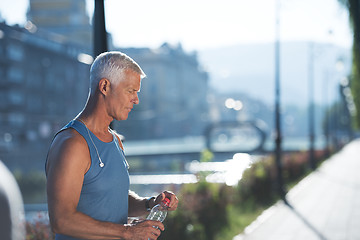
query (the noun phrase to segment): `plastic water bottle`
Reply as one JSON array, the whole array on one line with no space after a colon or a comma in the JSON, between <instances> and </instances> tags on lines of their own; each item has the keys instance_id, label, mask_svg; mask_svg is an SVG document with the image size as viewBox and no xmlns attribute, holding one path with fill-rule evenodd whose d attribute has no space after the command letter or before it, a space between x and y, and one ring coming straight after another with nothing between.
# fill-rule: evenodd
<instances>
[{"instance_id":1,"label":"plastic water bottle","mask_svg":"<svg viewBox=\"0 0 360 240\"><path fill-rule=\"evenodd\" d=\"M148 214L147 220L154 220L158 221L163 222L167 215L167 213L170 201L168 198L165 198L161 203L154 206L151 210L149 216Z\"/></svg>"}]
</instances>

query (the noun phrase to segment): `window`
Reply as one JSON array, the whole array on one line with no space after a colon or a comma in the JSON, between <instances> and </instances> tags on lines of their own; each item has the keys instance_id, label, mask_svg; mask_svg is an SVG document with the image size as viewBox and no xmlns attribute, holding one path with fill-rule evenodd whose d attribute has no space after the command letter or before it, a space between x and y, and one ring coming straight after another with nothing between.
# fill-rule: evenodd
<instances>
[{"instance_id":1,"label":"window","mask_svg":"<svg viewBox=\"0 0 360 240\"><path fill-rule=\"evenodd\" d=\"M21 83L23 81L24 75L23 70L20 68L13 66L8 69L7 75L9 82L17 83Z\"/></svg>"},{"instance_id":2,"label":"window","mask_svg":"<svg viewBox=\"0 0 360 240\"><path fill-rule=\"evenodd\" d=\"M55 77L53 73L49 71L49 73L48 71L45 75L45 79L46 89L51 90L49 91L53 91L55 87L54 85L55 81Z\"/></svg>"},{"instance_id":3,"label":"window","mask_svg":"<svg viewBox=\"0 0 360 240\"><path fill-rule=\"evenodd\" d=\"M4 77L4 70L2 66L0 66L0 80L1 78L0 84L0 86L2 82L3 83L5 79L3 79Z\"/></svg>"},{"instance_id":4,"label":"window","mask_svg":"<svg viewBox=\"0 0 360 240\"><path fill-rule=\"evenodd\" d=\"M1 90L0 93L0 109L2 109L6 108L7 104L7 92L6 94L5 90Z\"/></svg>"},{"instance_id":5,"label":"window","mask_svg":"<svg viewBox=\"0 0 360 240\"><path fill-rule=\"evenodd\" d=\"M27 86L31 87L32 88L42 87L41 86L42 79L39 73L37 72L29 72L27 75Z\"/></svg>"},{"instance_id":6,"label":"window","mask_svg":"<svg viewBox=\"0 0 360 240\"><path fill-rule=\"evenodd\" d=\"M7 47L7 55L10 60L21 61L24 57L24 52L22 47L18 45L14 44L9 44Z\"/></svg>"},{"instance_id":7,"label":"window","mask_svg":"<svg viewBox=\"0 0 360 240\"><path fill-rule=\"evenodd\" d=\"M18 127L23 126L25 122L25 119L24 114L20 113L18 113L12 112L14 113L9 113L8 118L8 122L9 120L10 125Z\"/></svg>"},{"instance_id":8,"label":"window","mask_svg":"<svg viewBox=\"0 0 360 240\"><path fill-rule=\"evenodd\" d=\"M23 92L21 92L17 90L12 90L10 91L9 91L8 95L9 99L9 103L13 105L21 105L24 101L24 97L22 93Z\"/></svg>"},{"instance_id":9,"label":"window","mask_svg":"<svg viewBox=\"0 0 360 240\"><path fill-rule=\"evenodd\" d=\"M31 94L33 95L29 95L26 102L28 111L31 112L40 112L42 108L42 104L41 97L39 95Z\"/></svg>"}]
</instances>

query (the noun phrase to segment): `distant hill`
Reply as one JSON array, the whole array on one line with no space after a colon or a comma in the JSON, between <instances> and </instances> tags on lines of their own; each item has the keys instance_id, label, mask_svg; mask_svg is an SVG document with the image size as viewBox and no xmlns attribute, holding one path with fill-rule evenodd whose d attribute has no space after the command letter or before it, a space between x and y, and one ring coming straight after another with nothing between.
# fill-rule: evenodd
<instances>
[{"instance_id":1,"label":"distant hill","mask_svg":"<svg viewBox=\"0 0 360 240\"><path fill-rule=\"evenodd\" d=\"M281 100L284 105L291 105L306 106L308 103L308 81L312 67L315 86L315 99L316 103L321 104L337 97L336 85L342 77L347 75L350 71L351 67L351 50L335 46L327 43L291 42L286 42L281 44L280 50L281 84ZM198 52L200 62L210 74L210 86L222 93L238 91L243 92L252 97L270 104L274 103L274 84L275 80L274 65L275 59L273 43L266 43L262 44L254 44L240 45L204 50ZM344 66L344 69L336 69L336 64L340 59Z\"/></svg>"}]
</instances>

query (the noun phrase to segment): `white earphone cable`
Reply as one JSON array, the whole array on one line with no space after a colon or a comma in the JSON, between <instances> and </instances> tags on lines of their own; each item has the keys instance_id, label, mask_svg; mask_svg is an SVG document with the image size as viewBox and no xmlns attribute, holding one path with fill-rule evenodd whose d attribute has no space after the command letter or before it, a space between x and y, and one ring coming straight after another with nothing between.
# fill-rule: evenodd
<instances>
[{"instance_id":1,"label":"white earphone cable","mask_svg":"<svg viewBox=\"0 0 360 240\"><path fill-rule=\"evenodd\" d=\"M99 165L102 169L104 166L104 164L101 159L97 148L92 138L89 130L84 122L79 118L76 119L78 120L84 124L86 129L87 129L87 131L91 141L95 148L97 155L99 159Z\"/></svg>"}]
</instances>

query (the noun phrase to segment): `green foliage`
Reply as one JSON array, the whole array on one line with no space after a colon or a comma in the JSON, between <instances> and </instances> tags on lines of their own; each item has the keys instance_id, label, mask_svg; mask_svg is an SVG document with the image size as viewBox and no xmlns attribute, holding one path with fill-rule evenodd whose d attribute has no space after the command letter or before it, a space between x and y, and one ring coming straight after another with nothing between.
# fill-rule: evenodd
<instances>
[{"instance_id":1,"label":"green foliage","mask_svg":"<svg viewBox=\"0 0 360 240\"><path fill-rule=\"evenodd\" d=\"M360 77L360 58L359 54L360 48L359 43L357 44L354 43L353 48L353 65L352 69L351 86L352 93L353 95L354 103L356 107L357 112L356 123L356 127L359 128L360 126Z\"/></svg>"},{"instance_id":2,"label":"green foliage","mask_svg":"<svg viewBox=\"0 0 360 240\"><path fill-rule=\"evenodd\" d=\"M227 226L222 229L217 233L216 234L215 239L218 240L231 240L256 219L262 212L265 208L261 207L253 208L253 203L252 205L251 203L252 207L250 208L243 203L244 204L240 206L230 205L227 210L229 219L230 219Z\"/></svg>"},{"instance_id":3,"label":"green foliage","mask_svg":"<svg viewBox=\"0 0 360 240\"><path fill-rule=\"evenodd\" d=\"M206 149L202 151L200 155L200 162L208 162L212 161L212 160L214 156L212 152L208 149Z\"/></svg>"},{"instance_id":4,"label":"green foliage","mask_svg":"<svg viewBox=\"0 0 360 240\"><path fill-rule=\"evenodd\" d=\"M51 240L55 239L55 237L50 228L48 224L40 221L33 223L26 222L26 240Z\"/></svg>"},{"instance_id":5,"label":"green foliage","mask_svg":"<svg viewBox=\"0 0 360 240\"><path fill-rule=\"evenodd\" d=\"M237 188L242 201L247 202L252 201L261 205L263 204L267 204L274 201L275 197L275 191L273 191L274 187L275 171L274 167L273 158L266 158L265 160L259 161L255 163L248 169L244 172L242 180L239 183Z\"/></svg>"},{"instance_id":6,"label":"green foliage","mask_svg":"<svg viewBox=\"0 0 360 240\"><path fill-rule=\"evenodd\" d=\"M181 200L178 207L180 210L170 214L165 224L167 231L164 232L159 239L171 239L175 240L179 239L199 239L197 240L205 239L209 240L213 239L216 234L228 224L227 208L231 195L227 193L229 187L224 185L209 183L205 181L201 181L196 184L186 184L178 195Z\"/></svg>"},{"instance_id":7,"label":"green foliage","mask_svg":"<svg viewBox=\"0 0 360 240\"><path fill-rule=\"evenodd\" d=\"M252 222L265 209L276 202L279 198L278 194L275 190L276 176L276 170L273 157L266 157L260 161L256 162L248 169L244 173L237 187L230 187L223 184L208 183L202 177L198 183L183 185L179 193L177 193L179 200L178 210L170 213L164 224L166 229L162 234L159 239L185 240L187 239L208 240L230 240ZM284 154L283 159L284 181L290 186L297 182L309 172L308 163L308 152L298 152L290 154ZM323 152L319 151L314 153L317 159L321 159Z\"/></svg>"},{"instance_id":8,"label":"green foliage","mask_svg":"<svg viewBox=\"0 0 360 240\"><path fill-rule=\"evenodd\" d=\"M353 31L353 64L351 80L351 88L357 112L357 116L355 117L355 121L358 129L360 126L360 53L360 4L359 0L337 0L341 3L348 9L352 27Z\"/></svg>"}]
</instances>

